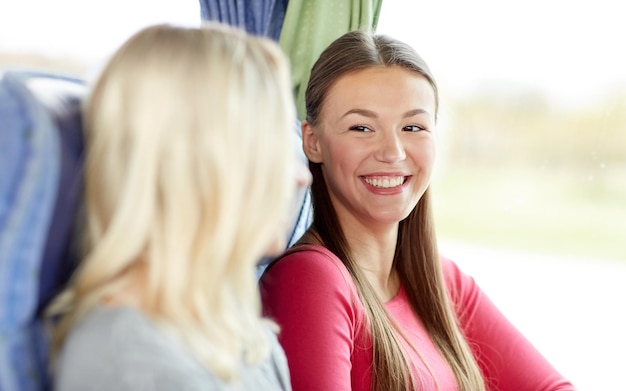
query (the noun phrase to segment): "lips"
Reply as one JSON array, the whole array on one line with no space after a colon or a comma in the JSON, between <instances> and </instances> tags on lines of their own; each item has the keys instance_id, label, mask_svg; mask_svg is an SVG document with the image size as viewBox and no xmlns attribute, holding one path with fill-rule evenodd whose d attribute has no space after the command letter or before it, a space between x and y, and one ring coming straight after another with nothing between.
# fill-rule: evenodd
<instances>
[{"instance_id":1,"label":"lips","mask_svg":"<svg viewBox=\"0 0 626 391\"><path fill-rule=\"evenodd\" d=\"M406 176L369 176L367 177L363 177L364 181L368 184L374 187L383 189L394 188L400 186L404 184L406 180Z\"/></svg>"}]
</instances>

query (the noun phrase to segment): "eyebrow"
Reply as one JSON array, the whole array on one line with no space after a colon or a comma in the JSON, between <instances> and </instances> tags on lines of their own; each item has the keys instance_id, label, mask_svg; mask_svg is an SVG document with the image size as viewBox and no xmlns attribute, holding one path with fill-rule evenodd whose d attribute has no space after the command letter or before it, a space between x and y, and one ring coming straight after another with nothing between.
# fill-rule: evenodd
<instances>
[{"instance_id":1,"label":"eyebrow","mask_svg":"<svg viewBox=\"0 0 626 391\"><path fill-rule=\"evenodd\" d=\"M343 114L342 118L347 116L351 114L356 114L371 118L378 118L378 115L374 112L370 110L364 109L360 109L356 108L350 110ZM429 114L427 110L421 109L414 109L410 110L403 114L403 118L411 117L422 114Z\"/></svg>"}]
</instances>

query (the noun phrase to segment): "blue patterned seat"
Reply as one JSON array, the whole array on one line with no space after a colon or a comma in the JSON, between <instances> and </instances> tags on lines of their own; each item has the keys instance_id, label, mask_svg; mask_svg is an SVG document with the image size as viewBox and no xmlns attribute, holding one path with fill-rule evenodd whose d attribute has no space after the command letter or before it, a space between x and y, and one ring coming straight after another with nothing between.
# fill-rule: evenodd
<instances>
[{"instance_id":1,"label":"blue patterned seat","mask_svg":"<svg viewBox=\"0 0 626 391\"><path fill-rule=\"evenodd\" d=\"M42 309L66 282L76 262L76 256L73 229L82 188L82 172L83 140L80 119L80 104L85 88L80 80L41 72L14 70L1 74L0 85L0 391L47 389L47 343L41 321Z\"/></svg>"},{"instance_id":2,"label":"blue patterned seat","mask_svg":"<svg viewBox=\"0 0 626 391\"><path fill-rule=\"evenodd\" d=\"M84 152L81 119L81 104L86 88L81 80L47 73L15 70L5 72L0 79L0 391L25 390L45 390L50 387L47 372L47 341L42 322L44 308L66 283L78 261L79 234L75 231L77 218L80 214ZM293 212L293 227L287 232L289 245L296 241L310 225L312 216L309 191L301 188ZM302 161L307 162L301 147L300 125L295 123L294 147ZM260 260L259 273L271 258Z\"/></svg>"}]
</instances>

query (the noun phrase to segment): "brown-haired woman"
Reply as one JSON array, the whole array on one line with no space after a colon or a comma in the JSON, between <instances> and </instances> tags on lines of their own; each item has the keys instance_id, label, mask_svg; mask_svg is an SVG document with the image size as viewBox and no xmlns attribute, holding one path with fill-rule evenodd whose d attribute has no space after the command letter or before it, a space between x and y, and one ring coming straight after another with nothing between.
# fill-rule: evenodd
<instances>
[{"instance_id":1,"label":"brown-haired woman","mask_svg":"<svg viewBox=\"0 0 626 391\"><path fill-rule=\"evenodd\" d=\"M438 107L438 93L435 81L427 65L411 47L392 38L356 30L338 38L323 53L313 68L306 94L307 117L302 126L304 148L313 175L312 194L314 213L313 225L293 248L267 269L260 282L266 315L275 319L282 328L279 339L287 355L294 390L512 390L570 390L574 389L504 317L469 276L462 273L454 263L438 254L428 189L435 158L435 130Z\"/></svg>"}]
</instances>

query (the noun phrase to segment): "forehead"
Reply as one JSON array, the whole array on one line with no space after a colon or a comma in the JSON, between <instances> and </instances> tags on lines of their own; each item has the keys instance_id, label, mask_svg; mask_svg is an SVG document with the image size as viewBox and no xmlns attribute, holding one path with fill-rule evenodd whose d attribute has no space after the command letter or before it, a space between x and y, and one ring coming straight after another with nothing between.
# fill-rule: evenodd
<instances>
[{"instance_id":1,"label":"forehead","mask_svg":"<svg viewBox=\"0 0 626 391\"><path fill-rule=\"evenodd\" d=\"M343 111L347 108L364 108L371 109L391 107L403 110L423 109L434 115L436 109L434 88L423 74L397 66L386 67L376 66L348 73L337 79L327 92L321 112Z\"/></svg>"}]
</instances>

